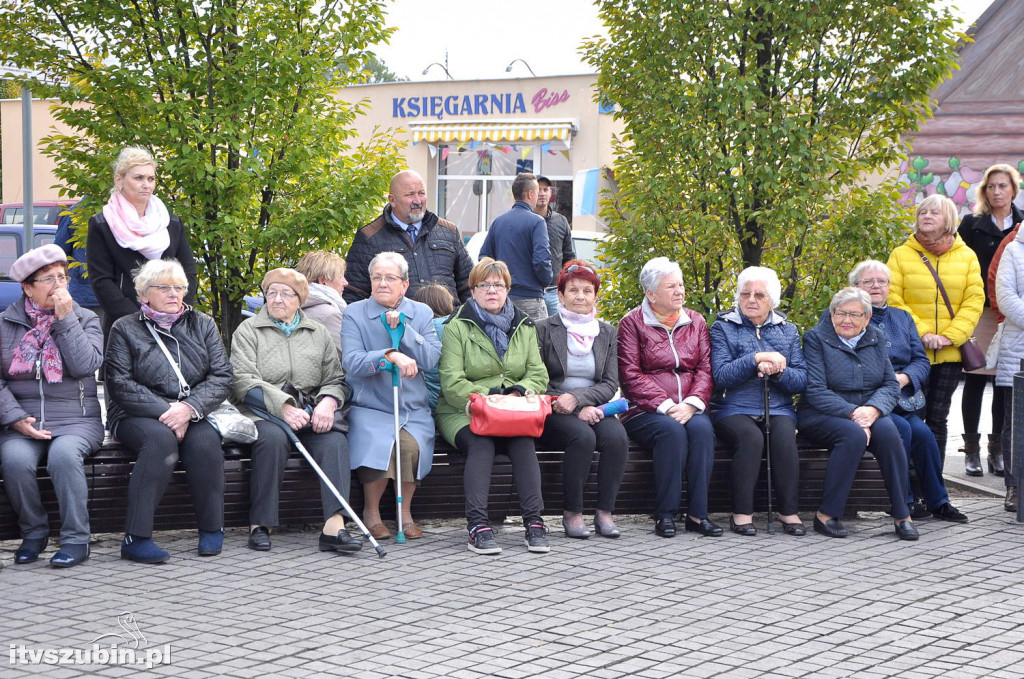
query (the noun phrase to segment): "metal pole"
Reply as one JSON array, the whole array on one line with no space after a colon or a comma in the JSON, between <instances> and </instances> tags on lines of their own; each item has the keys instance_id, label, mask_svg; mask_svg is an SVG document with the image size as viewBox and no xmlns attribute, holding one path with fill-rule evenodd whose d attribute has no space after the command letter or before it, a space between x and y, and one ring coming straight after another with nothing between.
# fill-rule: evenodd
<instances>
[{"instance_id":1,"label":"metal pole","mask_svg":"<svg viewBox=\"0 0 1024 679\"><path fill-rule=\"evenodd\" d=\"M22 84L22 127L23 149L23 203L24 207L23 234L23 253L32 249L33 237L34 209L33 190L33 160L34 146L32 136L32 99L28 84Z\"/></svg>"}]
</instances>

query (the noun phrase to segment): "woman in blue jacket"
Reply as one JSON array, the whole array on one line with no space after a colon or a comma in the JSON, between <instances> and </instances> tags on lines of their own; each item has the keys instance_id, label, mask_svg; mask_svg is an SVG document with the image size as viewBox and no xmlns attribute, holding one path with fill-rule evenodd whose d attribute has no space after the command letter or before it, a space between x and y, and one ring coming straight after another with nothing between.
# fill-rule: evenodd
<instances>
[{"instance_id":1,"label":"woman in blue jacket","mask_svg":"<svg viewBox=\"0 0 1024 679\"><path fill-rule=\"evenodd\" d=\"M806 375L798 330L776 308L780 302L781 285L775 271L764 267L748 267L737 276L736 307L720 314L711 329L712 373L716 387L711 414L717 436L732 448L732 503L731 530L739 535L754 536L757 532L752 520L754 490L759 477L764 441L760 425L765 415L764 380L768 381L771 427L772 479L779 503L778 517L786 533L799 536L806 532L798 514L798 460L795 437L796 416L792 397L804 391Z\"/></svg>"},{"instance_id":2,"label":"woman in blue jacket","mask_svg":"<svg viewBox=\"0 0 1024 679\"><path fill-rule=\"evenodd\" d=\"M798 408L798 423L802 434L831 449L824 483L823 496L814 520L815 531L833 538L847 537L847 531L840 520L863 453L869 450L876 458L888 492L895 531L900 540L915 540L919 537L906 505L907 461L900 435L890 415L898 400L900 389L888 356L885 333L870 323L872 308L869 296L859 288L847 287L836 293L831 302L828 315L805 333L803 346L807 369L807 386Z\"/></svg>"},{"instance_id":3,"label":"woman in blue jacket","mask_svg":"<svg viewBox=\"0 0 1024 679\"><path fill-rule=\"evenodd\" d=\"M925 504L915 501L911 487L907 486L907 496L912 516L920 518L931 516L947 521L966 523L969 518L951 504L942 476L942 459L934 434L916 411L923 409L924 394L923 389L930 372L930 364L912 317L904 310L887 305L891 274L887 264L877 260L866 260L856 265L848 276L850 285L858 287L869 295L872 305L871 324L885 332L888 355L901 390L901 398L891 415L903 441L905 452L913 462Z\"/></svg>"}]
</instances>

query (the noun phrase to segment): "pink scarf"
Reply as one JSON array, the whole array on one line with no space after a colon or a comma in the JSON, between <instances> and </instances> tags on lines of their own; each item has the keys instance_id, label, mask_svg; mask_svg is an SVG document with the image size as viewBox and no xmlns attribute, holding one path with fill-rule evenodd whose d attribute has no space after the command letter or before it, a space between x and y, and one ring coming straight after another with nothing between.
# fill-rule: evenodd
<instances>
[{"instance_id":1,"label":"pink scarf","mask_svg":"<svg viewBox=\"0 0 1024 679\"><path fill-rule=\"evenodd\" d=\"M12 375L33 372L38 358L43 373L49 383L60 383L63 377L63 365L60 353L51 336L51 330L54 319L54 311L43 309L30 299L25 298L25 309L33 327L25 333L15 352L9 371Z\"/></svg>"},{"instance_id":2,"label":"pink scarf","mask_svg":"<svg viewBox=\"0 0 1024 679\"><path fill-rule=\"evenodd\" d=\"M171 326L181 317L185 310L184 304L178 313L171 313L159 312L153 309L146 303L141 302L141 310L145 317L149 319L165 330L170 330Z\"/></svg>"},{"instance_id":3,"label":"pink scarf","mask_svg":"<svg viewBox=\"0 0 1024 679\"><path fill-rule=\"evenodd\" d=\"M567 338L568 352L575 356L585 356L591 353L594 341L600 331L600 327L596 317L596 308L588 314L580 314L568 310L559 302L557 309L561 320L567 331Z\"/></svg>"},{"instance_id":4,"label":"pink scarf","mask_svg":"<svg viewBox=\"0 0 1024 679\"><path fill-rule=\"evenodd\" d=\"M138 252L150 260L159 258L169 246L169 234L167 229L170 218L166 208L160 199L155 196L150 196L144 217L140 217L135 207L125 199L120 192L115 192L103 209L103 215L117 243L123 248Z\"/></svg>"}]
</instances>

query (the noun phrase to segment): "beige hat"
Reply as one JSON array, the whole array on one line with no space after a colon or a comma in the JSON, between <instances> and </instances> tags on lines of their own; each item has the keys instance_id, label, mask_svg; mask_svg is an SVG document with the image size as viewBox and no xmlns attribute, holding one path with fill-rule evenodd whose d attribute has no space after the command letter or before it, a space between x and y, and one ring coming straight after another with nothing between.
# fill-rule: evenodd
<instances>
[{"instance_id":1,"label":"beige hat","mask_svg":"<svg viewBox=\"0 0 1024 679\"><path fill-rule=\"evenodd\" d=\"M268 272L265 276L261 284L261 288L265 294L270 285L274 283L278 283L286 285L299 295L300 305L304 304L308 296L309 289L308 282L305 276L294 269L286 268L278 268Z\"/></svg>"}]
</instances>

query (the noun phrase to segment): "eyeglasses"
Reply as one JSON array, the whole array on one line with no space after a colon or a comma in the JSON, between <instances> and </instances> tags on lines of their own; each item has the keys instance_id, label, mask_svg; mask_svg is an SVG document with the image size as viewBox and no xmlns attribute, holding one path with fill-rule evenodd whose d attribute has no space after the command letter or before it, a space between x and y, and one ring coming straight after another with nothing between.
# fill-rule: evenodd
<instances>
[{"instance_id":1,"label":"eyeglasses","mask_svg":"<svg viewBox=\"0 0 1024 679\"><path fill-rule=\"evenodd\" d=\"M291 300L298 296L294 291L288 290L279 290L275 289L273 290L269 290L264 294L268 300L276 297L285 300Z\"/></svg>"},{"instance_id":2,"label":"eyeglasses","mask_svg":"<svg viewBox=\"0 0 1024 679\"><path fill-rule=\"evenodd\" d=\"M188 285L168 285L163 284L159 285L150 285L149 288L154 289L163 294L167 294L173 291L179 294L184 294L188 289Z\"/></svg>"},{"instance_id":3,"label":"eyeglasses","mask_svg":"<svg viewBox=\"0 0 1024 679\"><path fill-rule=\"evenodd\" d=\"M492 289L494 290L501 291L505 290L507 286L503 282L493 283L483 282L473 286L478 290L484 291Z\"/></svg>"},{"instance_id":4,"label":"eyeglasses","mask_svg":"<svg viewBox=\"0 0 1024 679\"><path fill-rule=\"evenodd\" d=\"M56 284L64 285L69 281L69 277L65 275L56 275L43 278L36 279L32 282L43 286L50 287Z\"/></svg>"},{"instance_id":5,"label":"eyeglasses","mask_svg":"<svg viewBox=\"0 0 1024 679\"><path fill-rule=\"evenodd\" d=\"M371 282L375 284L380 284L381 282L385 282L390 285L396 284L404 280L404 279L398 276L390 275L378 275L370 277Z\"/></svg>"},{"instance_id":6,"label":"eyeglasses","mask_svg":"<svg viewBox=\"0 0 1024 679\"><path fill-rule=\"evenodd\" d=\"M739 294L739 298L747 300L752 297L758 302L764 302L769 298L768 294L760 291L756 292L744 291Z\"/></svg>"},{"instance_id":7,"label":"eyeglasses","mask_svg":"<svg viewBox=\"0 0 1024 679\"><path fill-rule=\"evenodd\" d=\"M839 319L847 319L858 320L866 316L866 313L862 312L857 312L835 311L834 316Z\"/></svg>"},{"instance_id":8,"label":"eyeglasses","mask_svg":"<svg viewBox=\"0 0 1024 679\"><path fill-rule=\"evenodd\" d=\"M570 273L581 269L590 273L596 275L595 269L589 266L583 265L574 264L565 269L565 273Z\"/></svg>"},{"instance_id":9,"label":"eyeglasses","mask_svg":"<svg viewBox=\"0 0 1024 679\"><path fill-rule=\"evenodd\" d=\"M887 279L863 279L859 281L859 285L866 287L872 287L876 286L883 287L888 286L891 282Z\"/></svg>"}]
</instances>

